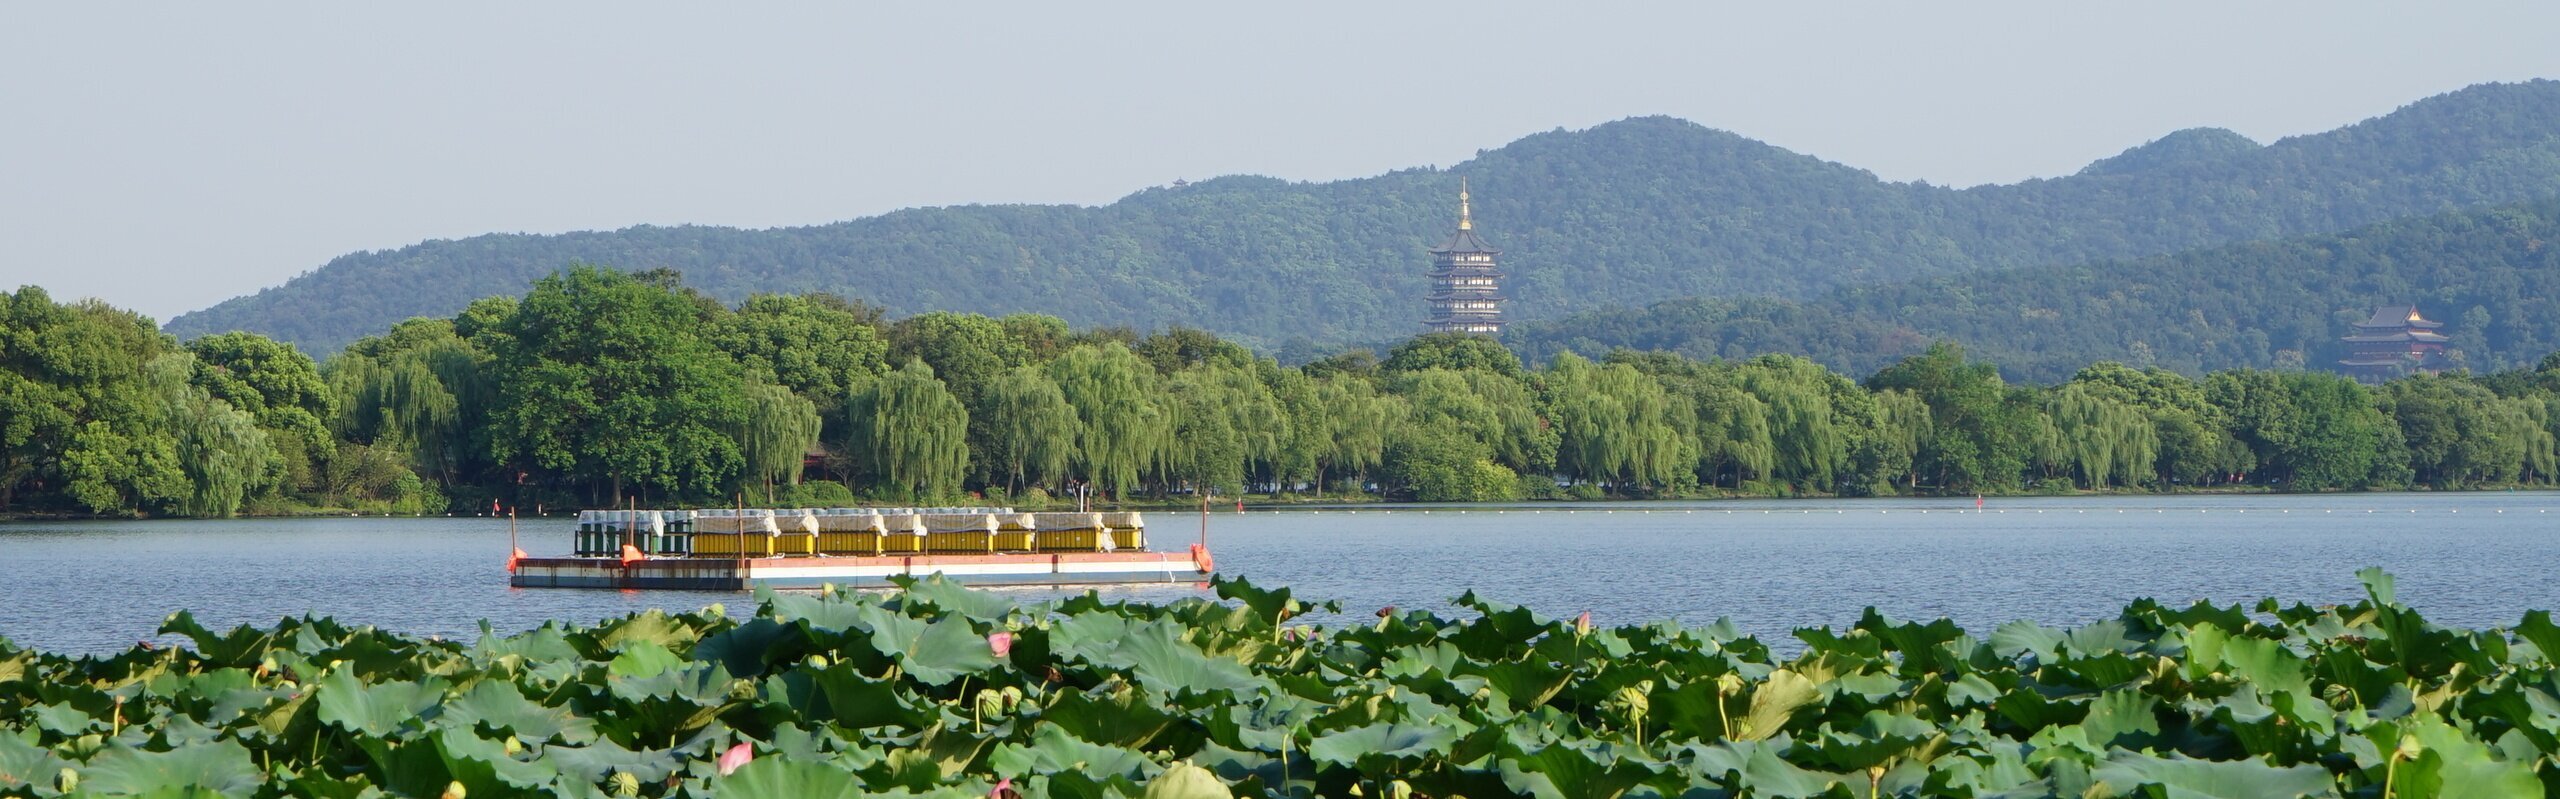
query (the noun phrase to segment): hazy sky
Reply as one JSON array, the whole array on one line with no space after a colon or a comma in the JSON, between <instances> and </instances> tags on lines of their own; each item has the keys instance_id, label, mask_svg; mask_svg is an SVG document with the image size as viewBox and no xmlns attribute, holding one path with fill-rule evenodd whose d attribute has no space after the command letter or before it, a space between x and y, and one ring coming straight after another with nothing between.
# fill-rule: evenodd
<instances>
[{"instance_id":1,"label":"hazy sky","mask_svg":"<svg viewBox=\"0 0 2560 799\"><path fill-rule=\"evenodd\" d=\"M546 232L688 222L759 227L820 223L918 205L1033 202L1105 203L1147 185L1240 172L1321 181L1460 161L1529 133L1654 113L1678 116L1899 179L1963 185L2057 175L2181 127L2226 126L2263 141L2336 127L2472 83L2560 76L2560 3L2162 2L2095 4L2044 1L1946 3L1159 3L658 4L654 3L208 4L0 4L0 289L38 283L64 299L90 295L165 318L283 281L345 252L500 231Z\"/></svg>"}]
</instances>

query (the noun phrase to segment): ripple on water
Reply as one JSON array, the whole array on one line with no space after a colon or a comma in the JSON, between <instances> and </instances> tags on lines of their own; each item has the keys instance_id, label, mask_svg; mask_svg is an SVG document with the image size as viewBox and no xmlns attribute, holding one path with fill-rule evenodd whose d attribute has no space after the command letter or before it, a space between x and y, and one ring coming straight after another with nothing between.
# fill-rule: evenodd
<instances>
[{"instance_id":1,"label":"ripple on water","mask_svg":"<svg viewBox=\"0 0 2560 799\"><path fill-rule=\"evenodd\" d=\"M1870 605L1899 620L1954 619L1979 635L2012 618L2073 625L2111 616L2134 597L2247 603L2266 596L2317 604L2361 597L2354 571L2378 564L2398 574L2401 598L2443 624L2510 625L2527 609L2560 607L2560 548L2550 547L2555 493L1993 499L1990 513L1972 513L1972 499L1538 505L1539 513L1427 513L1372 507L1360 513L1289 511L1213 516L1212 543L1227 573L1345 603L1344 621L1365 622L1380 605L1439 610L1464 590L1561 618L1588 610L1606 624L1672 619L1700 625L1728 616L1745 630L1777 638L1800 626L1851 624ZM48 650L103 653L150 637L167 612L188 608L209 625L260 624L308 612L415 634L475 635L481 618L508 632L555 620L588 622L652 607L687 610L719 602L740 613L750 603L734 592L514 590L504 584L507 525L492 519L339 519L35 523L0 523L0 636ZM526 550L541 554L566 551L570 521L527 521ZM1160 602L1202 593L1185 585L1111 588L1110 598ZM1153 532L1160 548L1189 543L1195 524L1172 513ZM1056 598L1059 590L1016 590L1023 599ZM1560 510L1650 510L1654 513L1554 513Z\"/></svg>"}]
</instances>

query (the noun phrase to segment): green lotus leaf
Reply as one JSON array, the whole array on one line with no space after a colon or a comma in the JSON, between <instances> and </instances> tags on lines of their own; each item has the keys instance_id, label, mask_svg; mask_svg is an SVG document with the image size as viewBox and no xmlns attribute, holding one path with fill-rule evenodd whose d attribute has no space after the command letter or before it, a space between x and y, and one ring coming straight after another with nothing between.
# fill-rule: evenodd
<instances>
[{"instance_id":1,"label":"green lotus leaf","mask_svg":"<svg viewBox=\"0 0 2560 799\"><path fill-rule=\"evenodd\" d=\"M1746 711L1740 722L1735 725L1734 739L1747 741L1768 739L1783 732L1796 711L1816 703L1821 699L1821 689L1811 680L1793 671L1782 669L1770 672L1767 678L1751 691Z\"/></svg>"},{"instance_id":2,"label":"green lotus leaf","mask_svg":"<svg viewBox=\"0 0 2560 799\"><path fill-rule=\"evenodd\" d=\"M546 746L539 751L542 761L558 770L565 777L575 776L588 784L605 780L616 771L631 773L641 782L654 783L662 782L685 766L687 757L665 750L630 750L610 740L600 740L584 746Z\"/></svg>"},{"instance_id":3,"label":"green lotus leaf","mask_svg":"<svg viewBox=\"0 0 2560 799\"><path fill-rule=\"evenodd\" d=\"M2394 769L2385 769L2385 775L2391 777L2392 795L2412 799L2529 799L2545 795L2535 772L2535 762L2500 760L2493 749L2438 719L2428 715L2400 728L2400 734L2415 741L2420 752Z\"/></svg>"},{"instance_id":4,"label":"green lotus leaf","mask_svg":"<svg viewBox=\"0 0 2560 799\"><path fill-rule=\"evenodd\" d=\"M87 794L102 796L139 796L174 790L199 789L224 797L248 797L256 791L264 776L245 747L231 740L162 752L145 751L119 746L102 752L81 768L80 789Z\"/></svg>"},{"instance_id":5,"label":"green lotus leaf","mask_svg":"<svg viewBox=\"0 0 2560 799\"><path fill-rule=\"evenodd\" d=\"M995 593L968 588L937 573L904 585L897 597L898 602L920 604L929 608L983 622L999 622L1011 616L1018 608L1015 602Z\"/></svg>"},{"instance_id":6,"label":"green lotus leaf","mask_svg":"<svg viewBox=\"0 0 2560 799\"><path fill-rule=\"evenodd\" d=\"M1364 726L1315 737L1307 747L1307 754L1317 762L1352 767L1374 758L1400 764L1410 764L1434 756L1447 757L1459 736L1456 732L1439 726L1383 723Z\"/></svg>"},{"instance_id":7,"label":"green lotus leaf","mask_svg":"<svg viewBox=\"0 0 2560 799\"><path fill-rule=\"evenodd\" d=\"M53 752L5 734L0 734L0 792L30 785L38 786L35 790L50 791L53 776L71 763L56 756Z\"/></svg>"},{"instance_id":8,"label":"green lotus leaf","mask_svg":"<svg viewBox=\"0 0 2560 799\"><path fill-rule=\"evenodd\" d=\"M2112 690L2104 693L2089 703L2087 715L2080 725L2090 743L2101 748L2112 746L2138 750L2151 745L2162 731L2157 714L2160 710L2159 701L2132 690Z\"/></svg>"},{"instance_id":9,"label":"green lotus leaf","mask_svg":"<svg viewBox=\"0 0 2560 799\"><path fill-rule=\"evenodd\" d=\"M849 600L827 593L784 593L760 586L755 594L771 619L781 622L801 621L818 630L836 632L867 628L866 620L869 616L865 609L877 610L875 603Z\"/></svg>"},{"instance_id":10,"label":"green lotus leaf","mask_svg":"<svg viewBox=\"0 0 2560 799\"><path fill-rule=\"evenodd\" d=\"M511 655L518 656L529 662L553 662L578 659L579 654L556 623L546 623L542 626L513 636L498 636L485 620L481 625L481 635L471 649L485 662Z\"/></svg>"},{"instance_id":11,"label":"green lotus leaf","mask_svg":"<svg viewBox=\"0 0 2560 799\"><path fill-rule=\"evenodd\" d=\"M30 713L39 728L66 737L75 737L93 730L106 730L109 726L107 721L91 715L87 712L65 703L50 703L31 707Z\"/></svg>"},{"instance_id":12,"label":"green lotus leaf","mask_svg":"<svg viewBox=\"0 0 2560 799\"><path fill-rule=\"evenodd\" d=\"M1122 747L1096 744L1078 739L1057 724L1036 725L1028 744L1007 743L996 746L986 762L995 774L1016 778L1078 771L1092 777L1120 776L1140 782L1160 769L1142 751Z\"/></svg>"},{"instance_id":13,"label":"green lotus leaf","mask_svg":"<svg viewBox=\"0 0 2560 799\"><path fill-rule=\"evenodd\" d=\"M1543 799L1615 799L1663 772L1654 765L1626 756L1609 743L1584 746L1559 744L1526 751L1507 747L1496 757L1496 767L1505 785L1513 792Z\"/></svg>"},{"instance_id":14,"label":"green lotus leaf","mask_svg":"<svg viewBox=\"0 0 2560 799\"><path fill-rule=\"evenodd\" d=\"M1086 741L1132 748L1144 748L1176 723L1177 719L1135 691L1118 694L1095 694L1076 689L1062 689L1056 695L1056 699L1043 713L1041 718Z\"/></svg>"},{"instance_id":15,"label":"green lotus leaf","mask_svg":"<svg viewBox=\"0 0 2560 799\"><path fill-rule=\"evenodd\" d=\"M2355 573L2375 606L2390 606L2396 604L2396 579L2381 567L2368 567Z\"/></svg>"},{"instance_id":16,"label":"green lotus leaf","mask_svg":"<svg viewBox=\"0 0 2560 799\"><path fill-rule=\"evenodd\" d=\"M419 723L424 712L440 703L444 682L435 679L369 684L359 681L350 670L332 671L313 686L319 721L368 736L381 737L391 736L405 726Z\"/></svg>"},{"instance_id":17,"label":"green lotus leaf","mask_svg":"<svg viewBox=\"0 0 2560 799\"><path fill-rule=\"evenodd\" d=\"M685 649L698 641L699 632L679 619L670 616L661 609L652 608L622 619L607 622L596 629L598 643L607 650L620 651L639 643L649 643L671 651Z\"/></svg>"},{"instance_id":18,"label":"green lotus leaf","mask_svg":"<svg viewBox=\"0 0 2560 799\"><path fill-rule=\"evenodd\" d=\"M805 708L813 720L828 721L853 730L883 727L914 729L925 727L935 718L912 693L902 693L895 681L875 678L865 674L852 664L836 663L822 670L800 670L816 688L822 703Z\"/></svg>"},{"instance_id":19,"label":"green lotus leaf","mask_svg":"<svg viewBox=\"0 0 2560 799\"><path fill-rule=\"evenodd\" d=\"M1449 640L1470 656L1482 659L1505 659L1517 656L1521 648L1540 636L1568 631L1563 625L1543 620L1526 608L1485 601L1469 591L1454 604L1481 614L1477 618L1467 621L1448 635Z\"/></svg>"},{"instance_id":20,"label":"green lotus leaf","mask_svg":"<svg viewBox=\"0 0 2560 799\"><path fill-rule=\"evenodd\" d=\"M2328 772L2316 766L2278 767L2255 759L2222 761L2189 759L2182 756L2167 758L2121 750L2093 769L2091 777L2121 792L2150 785L2161 789L2164 799L2282 799L2335 796L2335 786Z\"/></svg>"},{"instance_id":21,"label":"green lotus leaf","mask_svg":"<svg viewBox=\"0 0 2560 799\"><path fill-rule=\"evenodd\" d=\"M156 635L179 634L189 639L198 655L211 663L227 666L243 667L256 665L268 646L275 642L272 634L242 624L226 634L215 634L199 624L190 612L182 610L170 615L158 629Z\"/></svg>"},{"instance_id":22,"label":"green lotus leaf","mask_svg":"<svg viewBox=\"0 0 2560 799\"><path fill-rule=\"evenodd\" d=\"M555 741L570 744L583 744L596 740L595 721L578 715L567 707L540 705L527 698L512 684L496 681L484 681L475 685L463 696L444 705L439 722L462 729L485 729L491 732L510 734L526 744L537 744Z\"/></svg>"},{"instance_id":23,"label":"green lotus leaf","mask_svg":"<svg viewBox=\"0 0 2560 799\"><path fill-rule=\"evenodd\" d=\"M710 791L724 799L857 799L872 795L858 776L824 761L809 761L770 757L759 757L729 774L712 779Z\"/></svg>"},{"instance_id":24,"label":"green lotus leaf","mask_svg":"<svg viewBox=\"0 0 2560 799\"><path fill-rule=\"evenodd\" d=\"M446 728L429 735L451 780L462 783L473 794L483 796L499 796L508 789L539 789L551 783L558 774L557 768L545 762L520 760L506 753L499 742L480 738L466 730Z\"/></svg>"},{"instance_id":25,"label":"green lotus leaf","mask_svg":"<svg viewBox=\"0 0 2560 799\"><path fill-rule=\"evenodd\" d=\"M2055 658L2065 639L2066 631L2041 626L2030 621L2018 620L1999 625L1986 643L2000 656L2013 659L2032 655L2042 662L2049 662Z\"/></svg>"},{"instance_id":26,"label":"green lotus leaf","mask_svg":"<svg viewBox=\"0 0 2560 799\"><path fill-rule=\"evenodd\" d=\"M1509 661L1479 664L1472 662L1459 664L1457 673L1463 676L1481 677L1507 700L1513 711L1525 711L1547 704L1573 680L1574 673L1547 662L1533 661Z\"/></svg>"},{"instance_id":27,"label":"green lotus leaf","mask_svg":"<svg viewBox=\"0 0 2560 799\"><path fill-rule=\"evenodd\" d=\"M1219 691L1238 691L1268 684L1241 663L1228 659L1211 657L1184 639L1184 628L1170 621L1159 620L1132 627L1111 644L1110 650L1086 656L1098 664L1117 670L1128 670L1137 683L1149 689L1171 695L1186 691L1202 694ZM1100 649L1100 641L1084 645L1088 649Z\"/></svg>"},{"instance_id":28,"label":"green lotus leaf","mask_svg":"<svg viewBox=\"0 0 2560 799\"><path fill-rule=\"evenodd\" d=\"M1280 614L1293 600L1291 589L1285 586L1267 589L1256 586L1243 577L1229 577L1222 575L1212 575L1211 588L1220 599L1241 602L1252 617L1267 624L1280 623Z\"/></svg>"},{"instance_id":29,"label":"green lotus leaf","mask_svg":"<svg viewBox=\"0 0 2560 799\"><path fill-rule=\"evenodd\" d=\"M625 643L619 654L610 661L609 673L624 677L647 678L681 666L686 663L660 644L650 641L643 640Z\"/></svg>"},{"instance_id":30,"label":"green lotus leaf","mask_svg":"<svg viewBox=\"0 0 2560 799\"><path fill-rule=\"evenodd\" d=\"M1147 783L1141 799L1234 799L1234 795L1227 785L1206 769L1187 763L1176 763Z\"/></svg>"},{"instance_id":31,"label":"green lotus leaf","mask_svg":"<svg viewBox=\"0 0 2560 799\"><path fill-rule=\"evenodd\" d=\"M894 653L908 676L927 685L940 686L954 682L964 675L991 669L999 662L985 636L978 633L968 620L957 617L945 617L928 624L909 621L905 623L885 622L873 630L873 644L885 653Z\"/></svg>"},{"instance_id":32,"label":"green lotus leaf","mask_svg":"<svg viewBox=\"0 0 2560 799\"><path fill-rule=\"evenodd\" d=\"M1797 750L1807 762L1846 771L1858 771L1884 763L1907 752L1937 735L1937 726L1913 716L1873 709L1863 716L1854 728L1847 730L1825 730L1797 740Z\"/></svg>"},{"instance_id":33,"label":"green lotus leaf","mask_svg":"<svg viewBox=\"0 0 2560 799\"><path fill-rule=\"evenodd\" d=\"M691 651L691 657L697 661L718 663L730 674L742 676L764 675L772 663L795 660L806 653L782 643L798 636L797 628L762 617L749 620L729 629L705 636Z\"/></svg>"}]
</instances>

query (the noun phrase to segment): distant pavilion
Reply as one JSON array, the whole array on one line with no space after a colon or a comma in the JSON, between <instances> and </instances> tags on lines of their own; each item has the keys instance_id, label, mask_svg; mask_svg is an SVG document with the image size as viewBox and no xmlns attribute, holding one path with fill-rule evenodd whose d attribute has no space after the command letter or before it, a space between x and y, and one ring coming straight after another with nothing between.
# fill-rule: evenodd
<instances>
[{"instance_id":1,"label":"distant pavilion","mask_svg":"<svg viewBox=\"0 0 2560 799\"><path fill-rule=\"evenodd\" d=\"M2345 373L2362 383L2379 383L2410 374L2437 374L2447 366L2446 345L2449 339L2437 331L2443 323L2425 319L2415 306L2380 306L2367 321L2354 324L2354 332L2342 339L2350 354L2338 362Z\"/></svg>"}]
</instances>

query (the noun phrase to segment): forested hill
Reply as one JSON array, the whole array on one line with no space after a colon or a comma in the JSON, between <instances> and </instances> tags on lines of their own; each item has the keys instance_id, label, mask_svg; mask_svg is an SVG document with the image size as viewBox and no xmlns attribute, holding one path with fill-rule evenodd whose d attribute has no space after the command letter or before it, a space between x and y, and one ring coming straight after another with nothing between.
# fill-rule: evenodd
<instances>
[{"instance_id":1,"label":"forested hill","mask_svg":"<svg viewBox=\"0 0 2560 799\"><path fill-rule=\"evenodd\" d=\"M1884 182L1867 172L1671 118L1643 118L1531 136L1444 171L1414 170L1323 184L1238 176L1139 192L1107 206L974 206L910 210L824 226L752 231L711 227L640 227L605 233L482 236L344 256L281 286L173 319L168 330L185 337L236 329L264 332L322 354L409 316L451 314L476 297L522 293L533 279L580 259L630 269L673 267L716 296L732 300L757 292L831 291L909 313L937 309L1050 312L1077 324L1194 325L1268 347L1302 336L1319 342L1392 339L1414 331L1421 311L1427 248L1451 227L1457 174L1473 180L1479 230L1503 250L1521 318L1546 318L1696 295L1812 298L1835 288L1971 271L2133 258L2234 242L2344 230L2395 218L2542 197L2560 184L2560 82L2478 85L2343 128L2260 146L2228 131L2180 131L2067 177L1966 189Z\"/></svg>"},{"instance_id":2,"label":"forested hill","mask_svg":"<svg viewBox=\"0 0 2560 799\"><path fill-rule=\"evenodd\" d=\"M1513 329L1509 342L1537 361L1567 349L1596 355L1620 347L1736 359L1773 351L1807 355L1847 374L1865 374L1925 349L1933 339L1951 339L2000 366L2011 379L2058 383L2089 362L2111 360L2190 373L2241 367L2326 367L2343 354L2336 340L2380 305L2414 304L2440 322L2467 364L2478 372L2530 366L2560 346L2560 200L2396 220L2346 233L2240 244L2137 260L2068 267L1996 270L1893 284L1839 289L1815 300L1691 299L1663 302L1640 310L1596 311Z\"/></svg>"}]
</instances>

